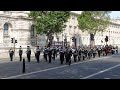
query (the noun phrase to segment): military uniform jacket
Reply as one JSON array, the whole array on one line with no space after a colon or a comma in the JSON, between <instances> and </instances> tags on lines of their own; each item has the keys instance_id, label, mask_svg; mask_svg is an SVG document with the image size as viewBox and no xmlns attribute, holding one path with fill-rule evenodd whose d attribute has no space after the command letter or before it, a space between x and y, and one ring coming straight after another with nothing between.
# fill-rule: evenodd
<instances>
[{"instance_id":1,"label":"military uniform jacket","mask_svg":"<svg viewBox=\"0 0 120 90\"><path fill-rule=\"evenodd\" d=\"M81 55L82 51L80 49L78 52L78 55Z\"/></svg>"},{"instance_id":2,"label":"military uniform jacket","mask_svg":"<svg viewBox=\"0 0 120 90\"><path fill-rule=\"evenodd\" d=\"M48 54L48 50L46 49L44 49L44 54Z\"/></svg>"},{"instance_id":3,"label":"military uniform jacket","mask_svg":"<svg viewBox=\"0 0 120 90\"><path fill-rule=\"evenodd\" d=\"M9 50L9 54L12 55L14 54L14 51L13 50Z\"/></svg>"},{"instance_id":4,"label":"military uniform jacket","mask_svg":"<svg viewBox=\"0 0 120 90\"><path fill-rule=\"evenodd\" d=\"M48 54L49 56L52 55L52 49L48 49Z\"/></svg>"},{"instance_id":5,"label":"military uniform jacket","mask_svg":"<svg viewBox=\"0 0 120 90\"><path fill-rule=\"evenodd\" d=\"M31 55L31 50L29 49L27 49L26 54Z\"/></svg>"},{"instance_id":6,"label":"military uniform jacket","mask_svg":"<svg viewBox=\"0 0 120 90\"><path fill-rule=\"evenodd\" d=\"M59 52L60 55L64 55L65 53L63 49L62 48Z\"/></svg>"},{"instance_id":7,"label":"military uniform jacket","mask_svg":"<svg viewBox=\"0 0 120 90\"><path fill-rule=\"evenodd\" d=\"M53 55L55 52L56 54L56 49L54 47L52 50Z\"/></svg>"},{"instance_id":8,"label":"military uniform jacket","mask_svg":"<svg viewBox=\"0 0 120 90\"><path fill-rule=\"evenodd\" d=\"M22 49L19 49L19 55L22 55L23 51Z\"/></svg>"},{"instance_id":9,"label":"military uniform jacket","mask_svg":"<svg viewBox=\"0 0 120 90\"><path fill-rule=\"evenodd\" d=\"M40 55L40 49L36 49L35 53L36 55Z\"/></svg>"},{"instance_id":10,"label":"military uniform jacket","mask_svg":"<svg viewBox=\"0 0 120 90\"><path fill-rule=\"evenodd\" d=\"M85 56L85 50L80 51L82 52L81 55L84 56Z\"/></svg>"},{"instance_id":11,"label":"military uniform jacket","mask_svg":"<svg viewBox=\"0 0 120 90\"><path fill-rule=\"evenodd\" d=\"M78 55L78 53L76 49L73 53L73 55Z\"/></svg>"}]
</instances>

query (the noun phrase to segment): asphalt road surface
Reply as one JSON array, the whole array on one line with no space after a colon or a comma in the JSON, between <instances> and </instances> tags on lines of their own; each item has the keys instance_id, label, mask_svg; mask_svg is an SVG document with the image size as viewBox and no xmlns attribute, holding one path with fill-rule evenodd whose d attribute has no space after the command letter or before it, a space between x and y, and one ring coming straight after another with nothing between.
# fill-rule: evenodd
<instances>
[{"instance_id":1,"label":"asphalt road surface","mask_svg":"<svg viewBox=\"0 0 120 90\"><path fill-rule=\"evenodd\" d=\"M42 59L41 58L40 63L37 63L35 59L33 58L31 62L27 62L26 60L26 72L24 73L22 73L22 67L23 63L18 60L12 61L13 62L8 61L0 60L0 79L120 79L120 54L114 54L116 55L111 55L98 58L97 56L94 60L93 58L89 60L86 59L85 61L73 62L73 60L72 59L72 64L70 66L65 64L65 61L63 65L60 65L60 62L59 57L55 60L56 61L52 60L52 63L49 63Z\"/></svg>"}]
</instances>

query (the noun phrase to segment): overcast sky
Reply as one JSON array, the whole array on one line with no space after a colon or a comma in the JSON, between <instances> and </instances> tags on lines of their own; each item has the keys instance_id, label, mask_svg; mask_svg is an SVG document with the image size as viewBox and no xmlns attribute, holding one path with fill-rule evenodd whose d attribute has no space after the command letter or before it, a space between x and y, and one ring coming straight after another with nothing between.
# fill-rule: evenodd
<instances>
[{"instance_id":1,"label":"overcast sky","mask_svg":"<svg viewBox=\"0 0 120 90\"><path fill-rule=\"evenodd\" d=\"M115 17L113 18L117 17L120 17L120 11L112 11L112 13L110 14L111 18Z\"/></svg>"}]
</instances>

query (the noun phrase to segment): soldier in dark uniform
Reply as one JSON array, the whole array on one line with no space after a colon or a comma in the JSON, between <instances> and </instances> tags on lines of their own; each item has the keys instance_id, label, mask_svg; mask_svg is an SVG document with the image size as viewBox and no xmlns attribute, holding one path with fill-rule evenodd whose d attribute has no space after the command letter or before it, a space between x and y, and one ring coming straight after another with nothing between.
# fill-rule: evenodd
<instances>
[{"instance_id":1,"label":"soldier in dark uniform","mask_svg":"<svg viewBox=\"0 0 120 90\"><path fill-rule=\"evenodd\" d=\"M106 44L105 51L106 57L108 55L109 49L107 45Z\"/></svg>"},{"instance_id":2,"label":"soldier in dark uniform","mask_svg":"<svg viewBox=\"0 0 120 90\"><path fill-rule=\"evenodd\" d=\"M62 46L59 52L60 56L60 61L61 63L59 64L63 64L64 58L65 53L63 48Z\"/></svg>"},{"instance_id":3,"label":"soldier in dark uniform","mask_svg":"<svg viewBox=\"0 0 120 90\"><path fill-rule=\"evenodd\" d=\"M100 48L97 49L98 53L98 57L100 57L101 52Z\"/></svg>"},{"instance_id":4,"label":"soldier in dark uniform","mask_svg":"<svg viewBox=\"0 0 120 90\"><path fill-rule=\"evenodd\" d=\"M82 52L81 47L78 51L78 61L82 60L81 59L81 54Z\"/></svg>"},{"instance_id":5,"label":"soldier in dark uniform","mask_svg":"<svg viewBox=\"0 0 120 90\"><path fill-rule=\"evenodd\" d=\"M51 63L52 54L52 50L49 46L48 51L49 63Z\"/></svg>"},{"instance_id":6,"label":"soldier in dark uniform","mask_svg":"<svg viewBox=\"0 0 120 90\"><path fill-rule=\"evenodd\" d=\"M69 62L69 66L71 64L71 60L72 54L72 50L69 46L69 56L70 54Z\"/></svg>"},{"instance_id":7,"label":"soldier in dark uniform","mask_svg":"<svg viewBox=\"0 0 120 90\"><path fill-rule=\"evenodd\" d=\"M85 51L86 50L82 49L82 55L84 61L85 59Z\"/></svg>"},{"instance_id":8,"label":"soldier in dark uniform","mask_svg":"<svg viewBox=\"0 0 120 90\"><path fill-rule=\"evenodd\" d=\"M71 54L72 51L68 48L66 47L65 55L66 61L66 65L68 63L70 66L71 62L71 58L72 54L71 56L72 52Z\"/></svg>"},{"instance_id":9,"label":"soldier in dark uniform","mask_svg":"<svg viewBox=\"0 0 120 90\"><path fill-rule=\"evenodd\" d=\"M85 58L87 58L88 54L88 50L86 49L84 50Z\"/></svg>"},{"instance_id":10,"label":"soldier in dark uniform","mask_svg":"<svg viewBox=\"0 0 120 90\"><path fill-rule=\"evenodd\" d=\"M45 46L44 53L44 59L47 61L48 50Z\"/></svg>"},{"instance_id":11,"label":"soldier in dark uniform","mask_svg":"<svg viewBox=\"0 0 120 90\"><path fill-rule=\"evenodd\" d=\"M21 46L20 45L19 52L20 61L22 61L22 55L23 51Z\"/></svg>"},{"instance_id":12,"label":"soldier in dark uniform","mask_svg":"<svg viewBox=\"0 0 120 90\"><path fill-rule=\"evenodd\" d=\"M31 60L31 51L30 46L27 46L27 51L26 51L28 62L32 61Z\"/></svg>"},{"instance_id":13,"label":"soldier in dark uniform","mask_svg":"<svg viewBox=\"0 0 120 90\"><path fill-rule=\"evenodd\" d=\"M92 58L91 57L91 50L89 48L88 53L88 59Z\"/></svg>"},{"instance_id":14,"label":"soldier in dark uniform","mask_svg":"<svg viewBox=\"0 0 120 90\"><path fill-rule=\"evenodd\" d=\"M105 48L103 46L102 51L103 57L105 54Z\"/></svg>"},{"instance_id":15,"label":"soldier in dark uniform","mask_svg":"<svg viewBox=\"0 0 120 90\"><path fill-rule=\"evenodd\" d=\"M115 47L116 51L116 54L118 54L118 46Z\"/></svg>"},{"instance_id":16,"label":"soldier in dark uniform","mask_svg":"<svg viewBox=\"0 0 120 90\"><path fill-rule=\"evenodd\" d=\"M38 63L39 63L40 51L39 47L38 45L35 51L36 58Z\"/></svg>"},{"instance_id":17,"label":"soldier in dark uniform","mask_svg":"<svg viewBox=\"0 0 120 90\"><path fill-rule=\"evenodd\" d=\"M78 61L77 60L77 58L78 52L76 48L74 52L73 51L74 62Z\"/></svg>"},{"instance_id":18,"label":"soldier in dark uniform","mask_svg":"<svg viewBox=\"0 0 120 90\"><path fill-rule=\"evenodd\" d=\"M95 48L91 50L93 50L93 58L95 58L96 54L96 52Z\"/></svg>"},{"instance_id":19,"label":"soldier in dark uniform","mask_svg":"<svg viewBox=\"0 0 120 90\"><path fill-rule=\"evenodd\" d=\"M53 56L53 60L55 60L56 51L55 47L53 47L52 52Z\"/></svg>"},{"instance_id":20,"label":"soldier in dark uniform","mask_svg":"<svg viewBox=\"0 0 120 90\"><path fill-rule=\"evenodd\" d=\"M13 61L14 50L13 52L12 47L9 51L10 59L10 61Z\"/></svg>"}]
</instances>

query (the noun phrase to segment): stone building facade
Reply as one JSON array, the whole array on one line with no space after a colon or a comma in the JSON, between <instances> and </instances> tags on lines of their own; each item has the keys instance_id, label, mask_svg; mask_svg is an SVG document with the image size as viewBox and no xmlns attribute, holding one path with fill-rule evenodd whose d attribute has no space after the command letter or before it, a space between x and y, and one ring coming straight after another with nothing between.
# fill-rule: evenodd
<instances>
[{"instance_id":1,"label":"stone building facade","mask_svg":"<svg viewBox=\"0 0 120 90\"><path fill-rule=\"evenodd\" d=\"M38 46L43 46L45 45L45 41L46 39L45 35L36 35L36 31L34 29L33 23L31 18L28 18L28 15L29 11L0 11L0 48L3 47L12 47L13 45L13 43L11 43L11 38L13 38L14 36L18 43L16 43L16 47L22 46L25 47L28 45L33 46L40 45ZM66 37L67 39L67 41L70 45L71 46L73 45L72 38L74 35L77 39L77 46L85 45L89 45L90 41L90 36L87 32L83 32L78 28L78 24L77 17L81 12L82 11L71 11L71 15L67 23L66 22L66 27L64 31L57 36L55 36L54 41L58 41L59 38L59 42L65 41L64 40ZM119 18L117 19L111 19L111 24L109 25L108 26L105 32L98 32L95 36L95 44L98 45L105 45L105 43L104 39L106 35L109 36L109 40L108 44L117 45L119 45L120 43L120 20Z\"/></svg>"}]
</instances>

